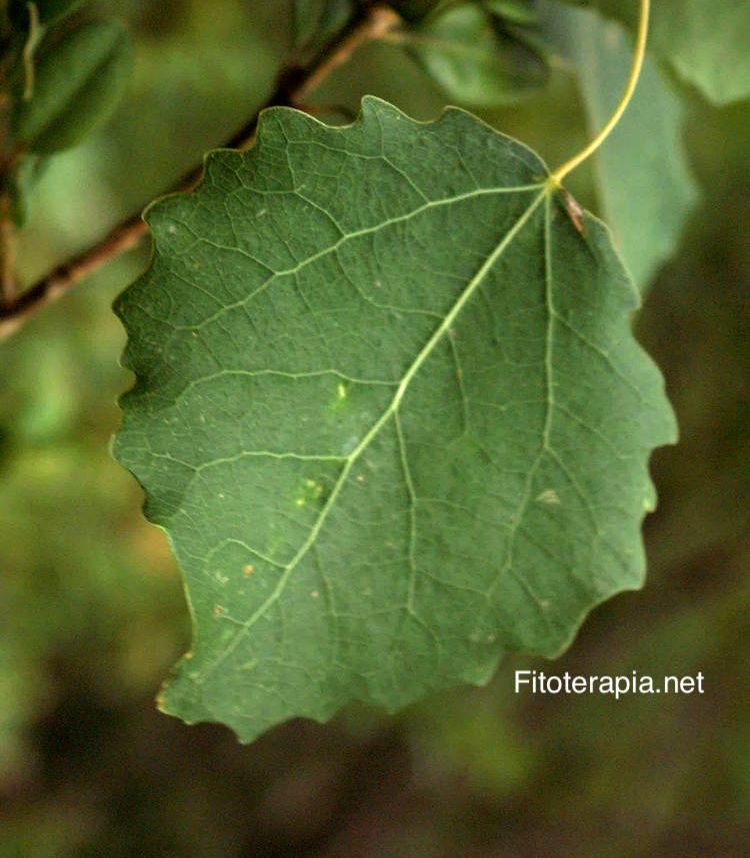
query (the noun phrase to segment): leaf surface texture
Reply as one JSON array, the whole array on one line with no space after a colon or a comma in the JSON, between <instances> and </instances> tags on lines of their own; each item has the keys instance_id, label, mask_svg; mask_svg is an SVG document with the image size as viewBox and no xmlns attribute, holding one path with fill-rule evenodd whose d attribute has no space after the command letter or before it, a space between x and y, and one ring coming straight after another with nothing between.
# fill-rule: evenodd
<instances>
[{"instance_id":1,"label":"leaf surface texture","mask_svg":"<svg viewBox=\"0 0 750 858\"><path fill-rule=\"evenodd\" d=\"M674 425L659 373L631 335L630 318L639 301L602 223L585 214L582 235L546 181L547 168L533 152L460 110L448 109L437 123L418 124L387 103L368 97L355 125L332 129L297 111L277 107L263 113L256 146L246 154L223 150L208 156L203 184L194 194L168 197L148 210L156 250L149 271L126 292L116 307L130 335L124 361L136 374L136 386L123 398L124 420L115 453L145 487L148 518L166 529L186 577L194 628L194 646L163 693L162 708L188 721L221 720L246 740L296 714L323 720L353 698L395 709L436 688L489 679L503 651L557 654L569 643L587 611L614 592L640 586L645 566L639 524L653 501L646 465L651 448L674 439Z\"/></svg>"}]
</instances>

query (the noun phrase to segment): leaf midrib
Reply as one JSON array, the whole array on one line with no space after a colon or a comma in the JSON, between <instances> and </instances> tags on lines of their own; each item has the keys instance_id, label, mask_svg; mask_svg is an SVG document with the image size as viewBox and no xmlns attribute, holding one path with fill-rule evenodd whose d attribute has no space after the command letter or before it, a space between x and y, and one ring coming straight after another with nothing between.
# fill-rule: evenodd
<instances>
[{"instance_id":1,"label":"leaf midrib","mask_svg":"<svg viewBox=\"0 0 750 858\"><path fill-rule=\"evenodd\" d=\"M503 237L458 297L440 324L405 373L391 401L351 453L347 457L337 480L307 537L296 553L286 565L273 591L248 619L242 625L220 655L200 674L194 677L195 684L201 684L237 647L256 623L281 596L291 575L316 542L319 535L344 486L353 467L391 418L398 415L398 409L412 381L434 350L437 344L442 340L484 279L526 224L538 207L550 195L550 187L545 184L514 224Z\"/></svg>"}]
</instances>

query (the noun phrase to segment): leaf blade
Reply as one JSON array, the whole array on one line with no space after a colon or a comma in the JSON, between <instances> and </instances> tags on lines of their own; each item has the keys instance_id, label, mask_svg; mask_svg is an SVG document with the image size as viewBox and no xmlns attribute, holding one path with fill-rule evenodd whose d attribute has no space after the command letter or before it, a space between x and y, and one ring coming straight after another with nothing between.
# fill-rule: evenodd
<instances>
[{"instance_id":1,"label":"leaf blade","mask_svg":"<svg viewBox=\"0 0 750 858\"><path fill-rule=\"evenodd\" d=\"M188 721L222 720L246 740L293 714L323 719L352 698L397 708L436 687L488 678L502 652L519 648L554 654L567 644L587 610L610 593L640 584L643 562L638 528L651 493L645 462L652 445L672 439L673 424L658 374L631 337L627 320L638 301L599 222L587 217L587 238L582 238L544 186L545 165L529 150L454 108L433 124L419 125L382 101L367 98L360 121L345 129L331 129L292 110L266 112L253 154L215 153L197 195L167 199L149 211L157 249L151 271L128 291L117 307L131 335L125 361L137 373L137 386L123 401L125 417L115 453L146 487L149 517L166 528L189 580L195 649L165 693L161 706ZM614 473L610 483L577 452L584 436ZM555 304L550 303L552 250L574 263L554 273Z\"/></svg>"}]
</instances>

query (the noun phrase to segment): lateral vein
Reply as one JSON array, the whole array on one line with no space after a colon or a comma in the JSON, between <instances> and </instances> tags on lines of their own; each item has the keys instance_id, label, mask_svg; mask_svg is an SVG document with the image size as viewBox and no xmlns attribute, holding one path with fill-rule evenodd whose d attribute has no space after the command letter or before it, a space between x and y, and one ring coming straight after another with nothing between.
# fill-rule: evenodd
<instances>
[{"instance_id":1,"label":"lateral vein","mask_svg":"<svg viewBox=\"0 0 750 858\"><path fill-rule=\"evenodd\" d=\"M315 543L348 478L353 467L387 423L396 413L412 381L440 341L446 334L492 268L527 223L540 204L548 196L548 189L544 187L503 237L460 294L451 308L407 370L389 404L347 458L332 490L304 542L286 566L273 591L242 625L223 651L195 681L200 683L223 662L237 647L254 625L281 596L293 572Z\"/></svg>"}]
</instances>

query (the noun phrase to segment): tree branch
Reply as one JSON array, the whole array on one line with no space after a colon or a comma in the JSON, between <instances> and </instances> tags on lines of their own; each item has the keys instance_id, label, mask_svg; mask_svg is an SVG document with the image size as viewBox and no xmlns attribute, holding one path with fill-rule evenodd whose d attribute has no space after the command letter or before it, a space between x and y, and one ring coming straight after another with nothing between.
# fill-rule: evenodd
<instances>
[{"instance_id":1,"label":"tree branch","mask_svg":"<svg viewBox=\"0 0 750 858\"><path fill-rule=\"evenodd\" d=\"M352 21L307 67L291 66L282 71L272 94L251 117L222 147L244 150L253 144L260 114L264 109L274 106L304 107L302 100L333 71L348 60L363 43L380 38L401 21L394 9L377 3L363 9ZM31 315L48 303L65 294L78 282L110 260L136 246L148 230L140 214L136 214L115 226L104 238L80 254L61 264L20 294L0 305L0 340L12 333ZM186 192L192 190L202 178L203 168L202 163L185 174L174 186L163 193Z\"/></svg>"},{"instance_id":2,"label":"tree branch","mask_svg":"<svg viewBox=\"0 0 750 858\"><path fill-rule=\"evenodd\" d=\"M10 202L6 194L1 194L0 199L0 299L4 303L9 303L14 301L16 297L16 286L14 270L14 256L13 235L9 212Z\"/></svg>"}]
</instances>

